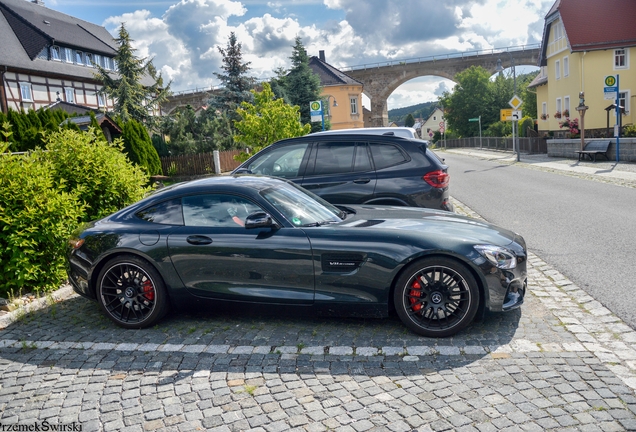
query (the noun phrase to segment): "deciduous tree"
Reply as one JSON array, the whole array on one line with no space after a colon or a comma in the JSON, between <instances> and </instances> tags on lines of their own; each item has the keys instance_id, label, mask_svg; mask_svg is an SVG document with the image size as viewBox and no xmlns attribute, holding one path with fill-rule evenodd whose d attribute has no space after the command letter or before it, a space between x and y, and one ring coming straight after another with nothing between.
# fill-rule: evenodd
<instances>
[{"instance_id":1,"label":"deciduous tree","mask_svg":"<svg viewBox=\"0 0 636 432\"><path fill-rule=\"evenodd\" d=\"M311 128L309 124L301 125L299 121L299 107L287 105L283 99L275 99L269 83L264 83L262 92L254 92L254 104L244 102L237 112L242 119L234 124L238 132L234 139L240 144L248 147L255 152L281 139L305 135L310 132ZM246 160L249 154L243 153L239 156L239 160Z\"/></svg>"}]
</instances>

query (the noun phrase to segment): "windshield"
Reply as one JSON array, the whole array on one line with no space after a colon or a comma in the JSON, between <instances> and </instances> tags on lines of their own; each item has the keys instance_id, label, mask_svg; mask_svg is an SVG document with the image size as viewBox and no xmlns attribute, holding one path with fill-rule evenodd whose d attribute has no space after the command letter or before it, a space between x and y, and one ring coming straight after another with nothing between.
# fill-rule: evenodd
<instances>
[{"instance_id":1,"label":"windshield","mask_svg":"<svg viewBox=\"0 0 636 432\"><path fill-rule=\"evenodd\" d=\"M275 207L294 225L303 227L316 226L332 223L341 222L346 217L345 213L317 196L293 184L289 184L284 187L272 188L264 190L260 193L265 199Z\"/></svg>"}]
</instances>

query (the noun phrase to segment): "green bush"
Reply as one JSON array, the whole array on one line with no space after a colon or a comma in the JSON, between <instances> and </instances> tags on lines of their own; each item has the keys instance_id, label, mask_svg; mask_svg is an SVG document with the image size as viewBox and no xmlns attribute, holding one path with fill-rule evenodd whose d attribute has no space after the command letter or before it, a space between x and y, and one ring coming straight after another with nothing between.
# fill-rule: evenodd
<instances>
[{"instance_id":1,"label":"green bush","mask_svg":"<svg viewBox=\"0 0 636 432\"><path fill-rule=\"evenodd\" d=\"M60 130L45 137L47 153L41 152L40 156L52 165L54 179L63 186L68 193L76 193L78 197L87 207L83 220L88 221L103 217L140 199L149 191L147 177L141 168L131 163L122 152L121 140L116 140L112 143L96 139L94 131L84 133L68 130Z\"/></svg>"},{"instance_id":2,"label":"green bush","mask_svg":"<svg viewBox=\"0 0 636 432\"><path fill-rule=\"evenodd\" d=\"M69 236L77 226L77 219L82 217L84 209L74 192L65 191L65 183L54 179L52 165L37 155L6 155L0 155L0 261L2 268L0 275L0 296L17 295L27 292L47 291L57 289L66 276L64 256ZM0 143L0 154L8 150L8 143Z\"/></svg>"},{"instance_id":3,"label":"green bush","mask_svg":"<svg viewBox=\"0 0 636 432\"><path fill-rule=\"evenodd\" d=\"M160 160L156 150L144 125L139 122L131 119L124 124L123 129L122 138L124 142L124 151L132 162L144 168L148 174L150 176L162 173Z\"/></svg>"},{"instance_id":4,"label":"green bush","mask_svg":"<svg viewBox=\"0 0 636 432\"><path fill-rule=\"evenodd\" d=\"M528 130L530 130L534 131L534 126L535 124L534 119L528 116L524 116L520 122L519 120L518 127L518 133L520 137L527 137L528 135Z\"/></svg>"}]
</instances>

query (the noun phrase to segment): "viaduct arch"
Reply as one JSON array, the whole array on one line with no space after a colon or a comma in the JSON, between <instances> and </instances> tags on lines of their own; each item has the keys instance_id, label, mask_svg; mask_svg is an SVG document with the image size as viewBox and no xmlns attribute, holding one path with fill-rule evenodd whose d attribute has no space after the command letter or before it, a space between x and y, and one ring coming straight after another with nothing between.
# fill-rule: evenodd
<instances>
[{"instance_id":1,"label":"viaduct arch","mask_svg":"<svg viewBox=\"0 0 636 432\"><path fill-rule=\"evenodd\" d=\"M385 62L341 68L344 73L363 83L363 92L371 99L371 106L372 126L388 126L388 118L387 99L399 86L412 79L423 76L437 76L453 80L458 73L474 65L483 67L494 75L499 59L503 68L508 68L513 65L518 66L526 65L537 66L540 52L540 44L513 47L451 54ZM167 115L180 106L190 105L197 109L205 105L216 89L210 88L183 91L170 96L162 106L162 114Z\"/></svg>"},{"instance_id":2,"label":"viaduct arch","mask_svg":"<svg viewBox=\"0 0 636 432\"><path fill-rule=\"evenodd\" d=\"M494 75L499 59L503 68L512 67L514 61L514 66L530 65L537 66L541 46L537 45L464 53L451 54L444 56L429 57L356 66L341 69L348 75L363 83L363 92L371 99L371 110L372 126L388 126L388 118L387 99L399 86L412 79L419 77L432 75L454 80L456 74L472 66L482 66Z\"/></svg>"}]
</instances>

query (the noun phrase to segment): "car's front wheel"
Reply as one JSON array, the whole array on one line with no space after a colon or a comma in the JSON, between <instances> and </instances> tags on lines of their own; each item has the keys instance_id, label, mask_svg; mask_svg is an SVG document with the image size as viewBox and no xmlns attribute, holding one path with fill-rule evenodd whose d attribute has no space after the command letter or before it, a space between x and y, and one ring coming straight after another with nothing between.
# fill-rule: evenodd
<instances>
[{"instance_id":1,"label":"car's front wheel","mask_svg":"<svg viewBox=\"0 0 636 432\"><path fill-rule=\"evenodd\" d=\"M108 317L118 325L125 328L144 328L152 325L165 315L168 307L167 294L163 281L156 269L143 259L129 255L115 257L108 261L99 273L97 287L97 298L101 307Z\"/></svg>"},{"instance_id":2,"label":"car's front wheel","mask_svg":"<svg viewBox=\"0 0 636 432\"><path fill-rule=\"evenodd\" d=\"M414 332L427 337L447 337L455 334L473 321L479 305L479 290L476 280L467 268L460 263L452 259L441 257L431 257L419 260L408 266L396 282L394 293L394 302L397 314L405 325Z\"/></svg>"}]
</instances>

